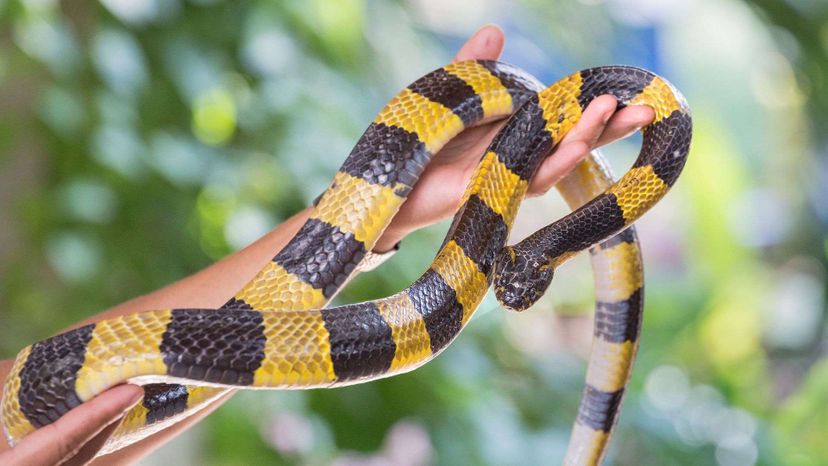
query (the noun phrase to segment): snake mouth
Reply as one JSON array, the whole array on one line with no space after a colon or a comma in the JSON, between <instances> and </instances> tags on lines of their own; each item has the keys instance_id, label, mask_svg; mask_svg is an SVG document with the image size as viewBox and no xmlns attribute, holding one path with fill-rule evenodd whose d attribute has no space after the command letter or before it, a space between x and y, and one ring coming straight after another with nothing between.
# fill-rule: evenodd
<instances>
[{"instance_id":1,"label":"snake mouth","mask_svg":"<svg viewBox=\"0 0 828 466\"><path fill-rule=\"evenodd\" d=\"M550 284L554 274L554 269L546 263L549 261L518 255L513 256L509 255L497 262L494 283L495 296L502 306L511 311L520 312L532 307L543 295Z\"/></svg>"},{"instance_id":2,"label":"snake mouth","mask_svg":"<svg viewBox=\"0 0 828 466\"><path fill-rule=\"evenodd\" d=\"M530 307L542 296L542 292L517 282L495 286L495 295L497 299L503 307L510 311L517 312L522 312Z\"/></svg>"}]
</instances>

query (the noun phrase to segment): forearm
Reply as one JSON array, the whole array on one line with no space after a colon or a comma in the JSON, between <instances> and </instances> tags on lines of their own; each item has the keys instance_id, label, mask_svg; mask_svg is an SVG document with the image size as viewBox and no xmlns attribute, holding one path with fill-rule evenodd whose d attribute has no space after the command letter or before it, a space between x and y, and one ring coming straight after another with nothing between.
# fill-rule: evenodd
<instances>
[{"instance_id":1,"label":"forearm","mask_svg":"<svg viewBox=\"0 0 828 466\"><path fill-rule=\"evenodd\" d=\"M273 257L296 233L313 210L309 207L293 216L249 246L228 256L197 273L151 293L130 300L91 317L72 326L73 328L121 315L155 309L186 307L216 308L222 305ZM139 459L208 414L230 397L226 396L186 420L105 458L105 464L134 462ZM0 361L0 380L4 380L11 368L13 360ZM6 442L0 442L0 451L7 449Z\"/></svg>"},{"instance_id":2,"label":"forearm","mask_svg":"<svg viewBox=\"0 0 828 466\"><path fill-rule=\"evenodd\" d=\"M192 308L218 308L249 281L298 231L311 214L313 208L307 208L288 219L248 247L228 256L198 272L156 291L130 300L75 324L70 329L126 314L156 309L187 307ZM92 464L126 464L137 461L202 419L231 397L232 392L185 420L124 449L100 459ZM406 229L403 225L390 228L377 244L375 251L380 252L391 249L405 234ZM11 368L13 360L0 361L0 380L4 380ZM9 447L4 442L0 442L0 452Z\"/></svg>"},{"instance_id":3,"label":"forearm","mask_svg":"<svg viewBox=\"0 0 828 466\"><path fill-rule=\"evenodd\" d=\"M307 208L285 221L266 235L247 247L222 259L197 273L149 294L131 300L119 305L78 324L78 326L116 316L150 309L183 307L214 308L221 306L236 292L244 286L296 233L311 213L312 209ZM232 392L185 420L115 453L99 459L91 464L129 464L142 458L205 417L230 398Z\"/></svg>"},{"instance_id":4,"label":"forearm","mask_svg":"<svg viewBox=\"0 0 828 466\"><path fill-rule=\"evenodd\" d=\"M311 213L312 208L307 208L286 220L260 239L243 249L226 257L196 273L151 293L132 299L76 324L75 327L117 316L146 310L184 307L193 308L215 308L221 306L250 280L293 237Z\"/></svg>"},{"instance_id":5,"label":"forearm","mask_svg":"<svg viewBox=\"0 0 828 466\"><path fill-rule=\"evenodd\" d=\"M257 241L237 252L228 256L200 271L154 292L130 300L80 322L72 326L73 328L117 316L146 310L184 307L195 308L215 308L221 306L236 292L240 289L281 250L298 231L311 214L313 208L307 208L291 217ZM380 252L390 250L407 232L406 227L400 226L382 236L373 250Z\"/></svg>"}]
</instances>

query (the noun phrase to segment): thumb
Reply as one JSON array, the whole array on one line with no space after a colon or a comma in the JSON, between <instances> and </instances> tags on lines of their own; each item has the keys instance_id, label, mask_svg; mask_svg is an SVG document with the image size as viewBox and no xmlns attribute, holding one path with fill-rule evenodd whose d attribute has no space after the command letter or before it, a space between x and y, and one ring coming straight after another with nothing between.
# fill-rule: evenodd
<instances>
[{"instance_id":1,"label":"thumb","mask_svg":"<svg viewBox=\"0 0 828 466\"><path fill-rule=\"evenodd\" d=\"M453 62L475 59L497 59L500 55L503 49L504 41L504 33L497 25L489 24L480 29L463 45L454 58Z\"/></svg>"},{"instance_id":2,"label":"thumb","mask_svg":"<svg viewBox=\"0 0 828 466\"><path fill-rule=\"evenodd\" d=\"M117 420L143 397L143 389L134 385L121 385L108 390L89 401L71 410L57 421L41 428L26 437L16 446L0 455L0 463L16 465L51 465L61 463L76 453L94 437Z\"/></svg>"}]
</instances>

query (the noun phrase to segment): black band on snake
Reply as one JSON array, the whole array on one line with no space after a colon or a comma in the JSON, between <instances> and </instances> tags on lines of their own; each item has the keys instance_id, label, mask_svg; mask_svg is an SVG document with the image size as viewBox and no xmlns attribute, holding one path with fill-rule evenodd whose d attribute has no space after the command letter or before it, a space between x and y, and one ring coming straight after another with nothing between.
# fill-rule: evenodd
<instances>
[{"instance_id":1,"label":"black band on snake","mask_svg":"<svg viewBox=\"0 0 828 466\"><path fill-rule=\"evenodd\" d=\"M641 69L621 66L593 68L572 75L545 89L534 78L507 64L491 61L468 61L449 65L426 75L403 90L376 116L319 200L310 219L273 260L220 309L163 309L127 315L79 328L26 347L18 355L3 391L2 422L7 438L13 443L110 387L128 381L145 385L146 397L126 417L102 452L118 449L192 414L231 387L256 389L329 387L363 382L415 369L437 355L461 332L494 280L498 298L508 307L524 310L543 294L557 266L580 251L590 248L597 282L594 345L588 368L587 383L565 462L569 464L599 464L612 432L636 351L642 308L642 267L635 233L628 227L667 192L685 164L691 136L691 117L683 97L663 79ZM385 299L321 309L357 269L377 241L435 152L466 127L512 115L482 156L444 242L429 269L407 289ZM578 119L592 99L603 94L615 95L621 105L650 105L655 111L655 121L643 129L643 148L632 169L615 183L597 155L584 162L558 186L575 211L516 245L504 249L517 209L539 164Z\"/></svg>"}]
</instances>

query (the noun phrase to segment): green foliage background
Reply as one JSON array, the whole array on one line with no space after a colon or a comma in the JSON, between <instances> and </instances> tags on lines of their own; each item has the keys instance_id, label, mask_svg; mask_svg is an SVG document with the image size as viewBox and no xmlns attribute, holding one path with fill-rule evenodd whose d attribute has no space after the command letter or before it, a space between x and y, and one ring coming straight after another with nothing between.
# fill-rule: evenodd
<instances>
[{"instance_id":1,"label":"green foliage background","mask_svg":"<svg viewBox=\"0 0 828 466\"><path fill-rule=\"evenodd\" d=\"M616 465L828 465L828 373L825 306L828 205L828 8L820 0L673 0L665 3L640 0L470 1L289 0L280 2L201 0L7 1L0 1L0 346L3 357L80 319L192 273L248 243L306 205L322 190L381 104L411 80L445 63L468 35L485 22L501 23L509 36L505 58L549 81L583 67L619 62L641 65L662 73L684 91L694 111L696 127L690 163L672 194L640 223L647 270L647 304L641 351L609 462ZM198 427L145 460L145 464L472 464L554 464L562 457L581 390L591 328L592 287L588 265L581 259L559 271L549 296L528 313L508 316L489 298L464 334L437 360L411 374L333 391L241 393ZM410 236L397 256L376 273L358 278L338 299L343 302L374 298L399 290L424 271L445 230L445 224ZM523 207L517 237L565 212L552 194ZM636 139L607 149L619 172L635 157Z\"/></svg>"}]
</instances>

